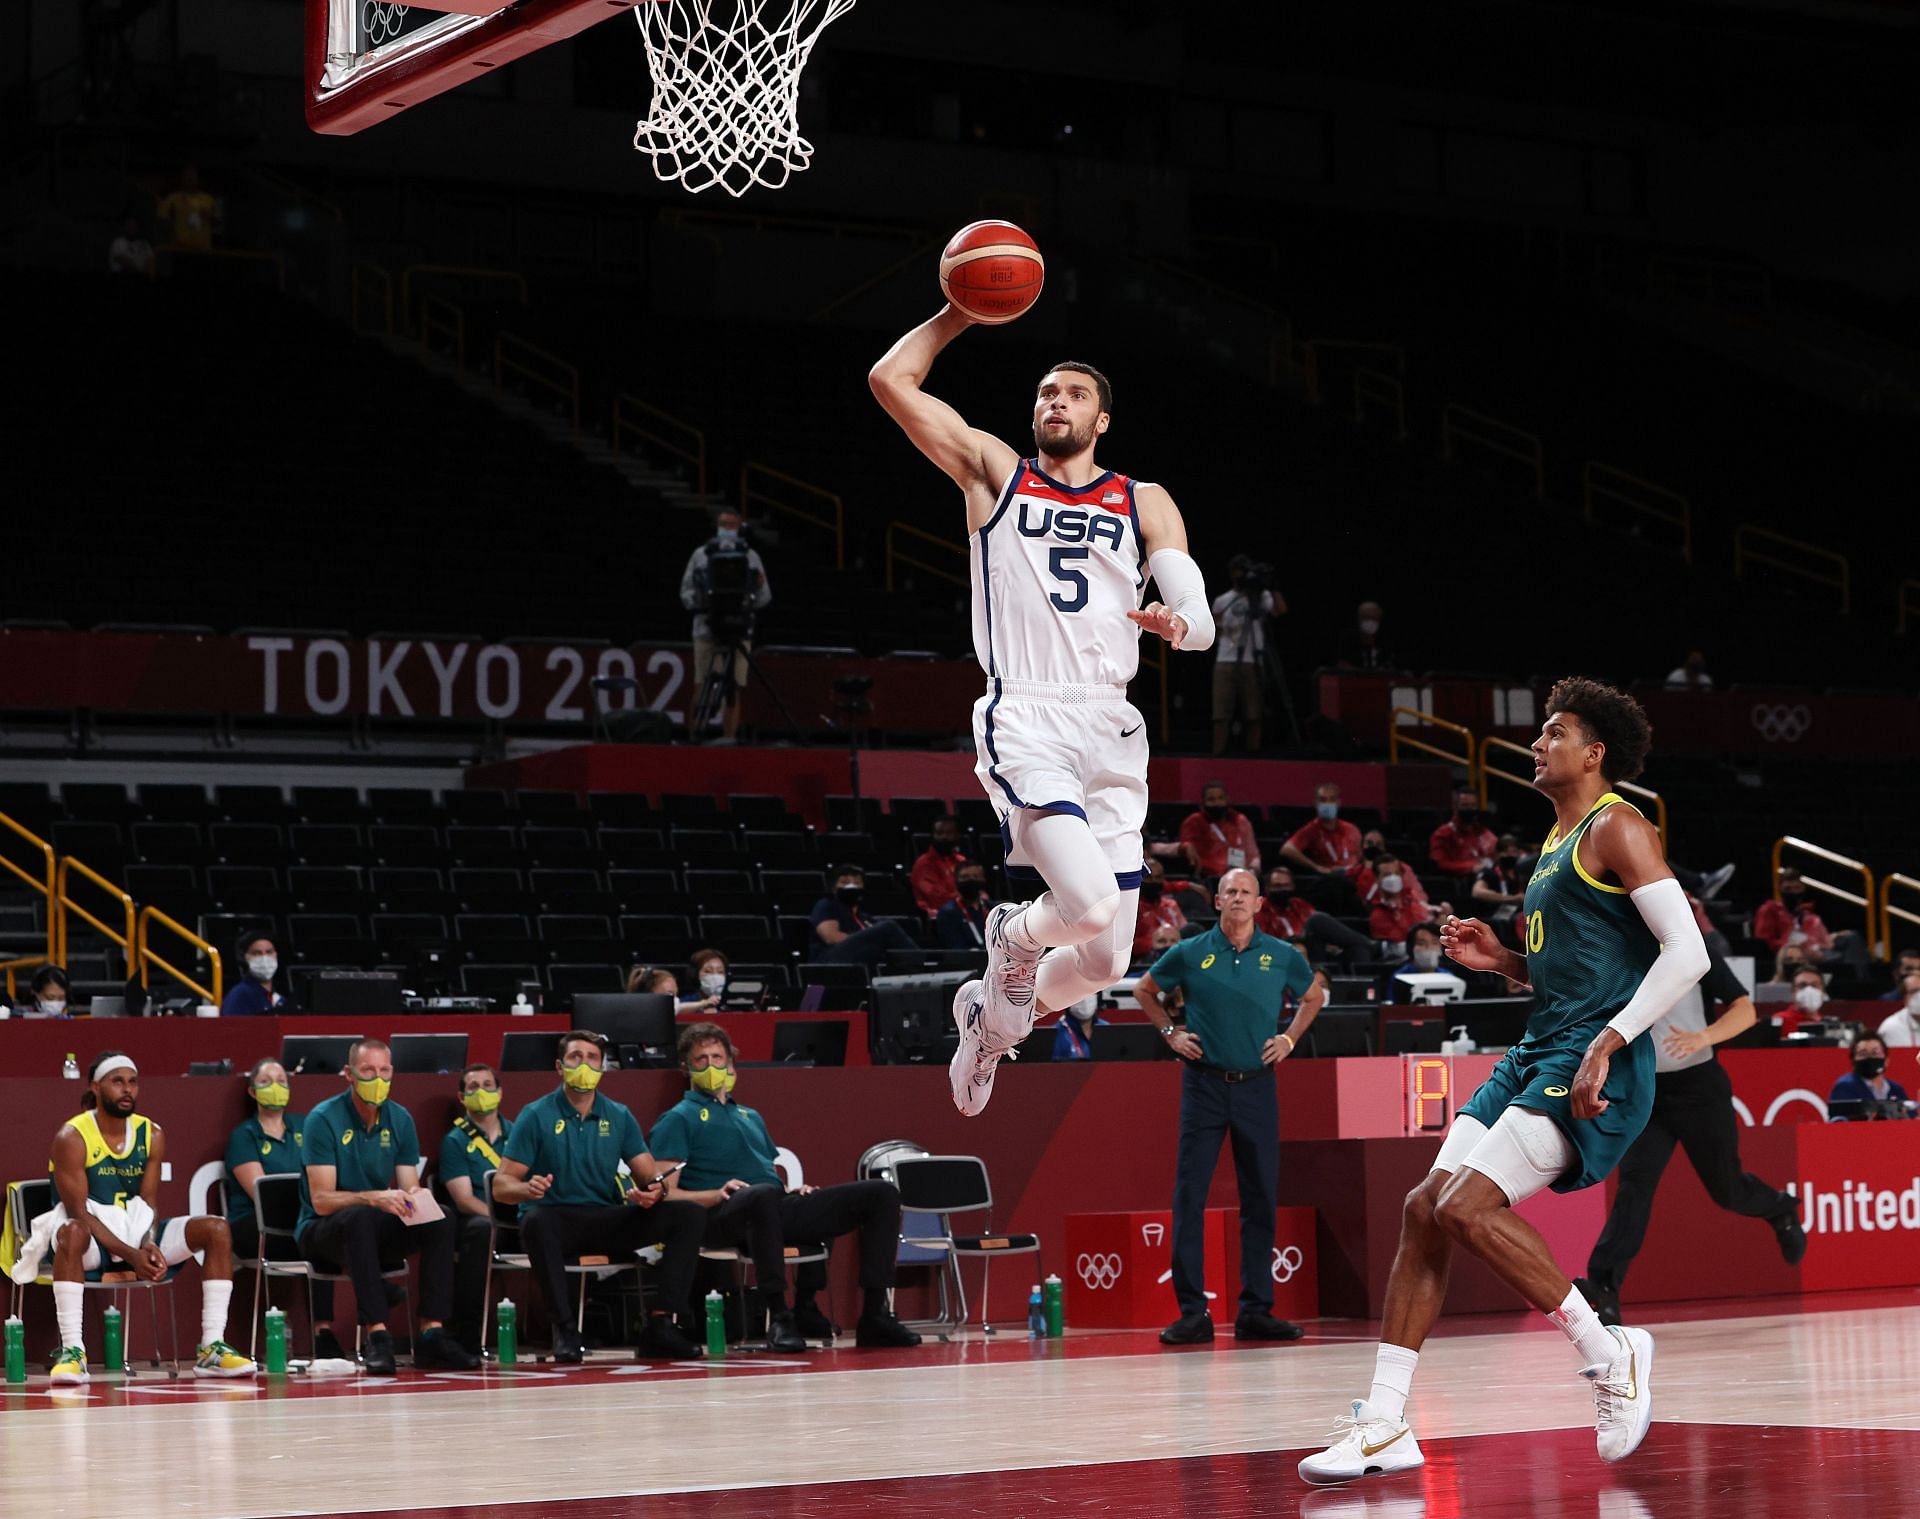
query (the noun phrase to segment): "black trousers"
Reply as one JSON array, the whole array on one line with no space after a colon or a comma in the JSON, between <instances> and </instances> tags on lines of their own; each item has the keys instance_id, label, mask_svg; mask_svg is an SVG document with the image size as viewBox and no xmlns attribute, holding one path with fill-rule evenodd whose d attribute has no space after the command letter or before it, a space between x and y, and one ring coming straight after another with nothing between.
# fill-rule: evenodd
<instances>
[{"instance_id":1,"label":"black trousers","mask_svg":"<svg viewBox=\"0 0 1920 1519\"><path fill-rule=\"evenodd\" d=\"M1272 1254L1276 1221L1279 1156L1277 1082L1270 1067L1235 1084L1190 1064L1183 1071L1172 1230L1173 1286L1182 1315L1206 1313L1203 1225L1207 1197L1223 1140L1230 1135L1240 1203L1241 1289L1238 1313L1270 1312L1273 1303Z\"/></svg>"},{"instance_id":2,"label":"black trousers","mask_svg":"<svg viewBox=\"0 0 1920 1519\"><path fill-rule=\"evenodd\" d=\"M648 1208L627 1204L599 1206L540 1206L523 1209L519 1233L550 1321L570 1324L574 1318L565 1265L582 1254L603 1254L622 1264L642 1247L659 1244L664 1252L658 1269L661 1311L681 1312L690 1292L707 1213L700 1204L682 1201L661 1201Z\"/></svg>"},{"instance_id":3,"label":"black trousers","mask_svg":"<svg viewBox=\"0 0 1920 1519\"><path fill-rule=\"evenodd\" d=\"M383 1270L392 1269L417 1253L420 1285L419 1319L444 1322L451 1318L455 1293L454 1258L457 1228L451 1215L431 1223L409 1226L396 1217L372 1206L352 1206L314 1220L299 1240L304 1258L325 1270L346 1272L353 1280L359 1322L364 1326L387 1321L389 1314ZM463 1294L469 1290L477 1305L482 1279L477 1275L470 1283L462 1282Z\"/></svg>"},{"instance_id":4,"label":"black trousers","mask_svg":"<svg viewBox=\"0 0 1920 1519\"><path fill-rule=\"evenodd\" d=\"M236 1267L259 1258L259 1236L257 1215L250 1215L237 1222L229 1221ZM331 1321L334 1309L334 1284L329 1281L311 1282L313 1314L316 1324ZM283 1253L293 1260L301 1258L299 1251L288 1246L283 1237L275 1240L277 1248L270 1258L278 1259Z\"/></svg>"},{"instance_id":5,"label":"black trousers","mask_svg":"<svg viewBox=\"0 0 1920 1519\"><path fill-rule=\"evenodd\" d=\"M868 1180L817 1188L807 1194L787 1193L776 1183L747 1187L706 1213L705 1245L715 1248L732 1248L746 1243L760 1288L785 1293L784 1248L789 1241L826 1241L857 1229L860 1237L860 1285L867 1294L883 1293L893 1285L899 1240L901 1207L898 1191L890 1181ZM805 1303L827 1283L826 1262L813 1262L796 1267L796 1298Z\"/></svg>"},{"instance_id":6,"label":"black trousers","mask_svg":"<svg viewBox=\"0 0 1920 1519\"><path fill-rule=\"evenodd\" d=\"M1796 1210L1794 1198L1741 1169L1730 1080L1718 1060L1656 1077L1653 1107L1644 1131L1621 1160L1615 1204L1589 1258L1588 1280L1618 1290L1628 1266L1642 1246L1658 1184L1677 1144L1682 1146L1714 1204L1739 1215L1784 1222Z\"/></svg>"},{"instance_id":7,"label":"black trousers","mask_svg":"<svg viewBox=\"0 0 1920 1519\"><path fill-rule=\"evenodd\" d=\"M888 951L892 949L916 949L918 945L900 924L891 920L884 920L867 928L854 932L833 945L818 945L813 952L813 959L820 963L859 963L875 970L885 964Z\"/></svg>"}]
</instances>

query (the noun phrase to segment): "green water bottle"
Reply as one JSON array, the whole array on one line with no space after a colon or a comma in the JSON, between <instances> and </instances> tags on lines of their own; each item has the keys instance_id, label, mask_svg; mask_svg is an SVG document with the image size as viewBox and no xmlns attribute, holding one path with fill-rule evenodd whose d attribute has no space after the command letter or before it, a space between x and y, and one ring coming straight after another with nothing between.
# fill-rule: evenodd
<instances>
[{"instance_id":1,"label":"green water bottle","mask_svg":"<svg viewBox=\"0 0 1920 1519\"><path fill-rule=\"evenodd\" d=\"M517 1361L517 1308L511 1299L503 1297L496 1305L496 1339L497 1361L499 1365L514 1365Z\"/></svg>"},{"instance_id":2,"label":"green water bottle","mask_svg":"<svg viewBox=\"0 0 1920 1519\"><path fill-rule=\"evenodd\" d=\"M725 1356L726 1346L724 1303L722 1296L717 1290L711 1290L705 1297L706 1351L708 1357L717 1359Z\"/></svg>"},{"instance_id":3,"label":"green water bottle","mask_svg":"<svg viewBox=\"0 0 1920 1519\"><path fill-rule=\"evenodd\" d=\"M105 1370L110 1372L125 1371L122 1315L117 1306L109 1305L103 1315L103 1328L105 1363Z\"/></svg>"},{"instance_id":4,"label":"green water bottle","mask_svg":"<svg viewBox=\"0 0 1920 1519\"><path fill-rule=\"evenodd\" d=\"M1050 1274L1045 1279L1043 1285L1044 1319L1048 1338L1061 1338L1064 1332L1063 1284L1059 1276Z\"/></svg>"},{"instance_id":5,"label":"green water bottle","mask_svg":"<svg viewBox=\"0 0 1920 1519\"><path fill-rule=\"evenodd\" d=\"M23 1384L26 1380L26 1370L24 1346L24 1329L22 1321L18 1316L11 1316L5 1320L5 1381L10 1384Z\"/></svg>"},{"instance_id":6,"label":"green water bottle","mask_svg":"<svg viewBox=\"0 0 1920 1519\"><path fill-rule=\"evenodd\" d=\"M269 1307L265 1314L266 1368L270 1374L284 1374L288 1368L286 1317L284 1311L276 1307Z\"/></svg>"}]
</instances>

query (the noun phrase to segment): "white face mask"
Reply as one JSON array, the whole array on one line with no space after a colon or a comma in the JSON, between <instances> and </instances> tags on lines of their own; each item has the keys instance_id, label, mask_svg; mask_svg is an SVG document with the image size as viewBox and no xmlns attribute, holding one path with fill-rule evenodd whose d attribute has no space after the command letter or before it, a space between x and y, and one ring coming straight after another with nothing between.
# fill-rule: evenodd
<instances>
[{"instance_id":1,"label":"white face mask","mask_svg":"<svg viewBox=\"0 0 1920 1519\"><path fill-rule=\"evenodd\" d=\"M1816 1012L1821 1008L1827 999L1825 991L1821 987L1803 986L1794 991L1794 1002L1807 1012Z\"/></svg>"},{"instance_id":2,"label":"white face mask","mask_svg":"<svg viewBox=\"0 0 1920 1519\"><path fill-rule=\"evenodd\" d=\"M1358 625L1361 632L1368 636L1376 635L1380 628L1380 622L1376 619L1361 619Z\"/></svg>"},{"instance_id":3,"label":"white face mask","mask_svg":"<svg viewBox=\"0 0 1920 1519\"><path fill-rule=\"evenodd\" d=\"M1081 1021L1089 1023L1093 1021L1096 1015L1098 1004L1098 997L1088 997L1077 1003L1072 1005L1069 1010L1072 1016Z\"/></svg>"},{"instance_id":4,"label":"white face mask","mask_svg":"<svg viewBox=\"0 0 1920 1519\"><path fill-rule=\"evenodd\" d=\"M260 981L269 981L277 972L279 964L276 956L264 955L248 957L247 964L250 975Z\"/></svg>"},{"instance_id":5,"label":"white face mask","mask_svg":"<svg viewBox=\"0 0 1920 1519\"><path fill-rule=\"evenodd\" d=\"M1437 948L1415 948L1412 953L1412 958L1416 966L1423 971L1432 971L1438 969L1442 952Z\"/></svg>"},{"instance_id":6,"label":"white face mask","mask_svg":"<svg viewBox=\"0 0 1920 1519\"><path fill-rule=\"evenodd\" d=\"M1403 889L1403 883L1402 878L1398 873L1380 876L1378 883L1382 891L1389 895L1398 895Z\"/></svg>"},{"instance_id":7,"label":"white face mask","mask_svg":"<svg viewBox=\"0 0 1920 1519\"><path fill-rule=\"evenodd\" d=\"M48 1015L62 1015L66 1010L67 1004L64 999L53 1000L41 999L38 1003L38 1010L42 1013Z\"/></svg>"},{"instance_id":8,"label":"white face mask","mask_svg":"<svg viewBox=\"0 0 1920 1519\"><path fill-rule=\"evenodd\" d=\"M703 994L710 996L717 996L724 992L727 980L726 974L704 974L700 976L699 983Z\"/></svg>"},{"instance_id":9,"label":"white face mask","mask_svg":"<svg viewBox=\"0 0 1920 1519\"><path fill-rule=\"evenodd\" d=\"M1920 1017L1920 992L1915 992L1907 997L1905 1005L1908 1012L1916 1017Z\"/></svg>"}]
</instances>

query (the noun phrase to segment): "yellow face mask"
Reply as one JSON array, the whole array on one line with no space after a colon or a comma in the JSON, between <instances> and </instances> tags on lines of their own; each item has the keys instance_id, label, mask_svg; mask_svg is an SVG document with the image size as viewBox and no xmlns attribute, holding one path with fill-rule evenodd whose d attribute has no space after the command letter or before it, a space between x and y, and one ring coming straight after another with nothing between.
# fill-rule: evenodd
<instances>
[{"instance_id":1,"label":"yellow face mask","mask_svg":"<svg viewBox=\"0 0 1920 1519\"><path fill-rule=\"evenodd\" d=\"M252 1094L258 1106L264 1109L285 1109L290 1103L290 1086L284 1082L252 1087Z\"/></svg>"},{"instance_id":2,"label":"yellow face mask","mask_svg":"<svg viewBox=\"0 0 1920 1519\"><path fill-rule=\"evenodd\" d=\"M389 1078L370 1078L364 1079L355 1077L352 1082L352 1088L355 1094L361 1101L377 1107L385 1103L390 1095L392 1083Z\"/></svg>"},{"instance_id":3,"label":"yellow face mask","mask_svg":"<svg viewBox=\"0 0 1920 1519\"><path fill-rule=\"evenodd\" d=\"M690 1072L691 1083L698 1090L708 1093L719 1093L730 1092L735 1083L734 1074L726 1066L710 1065L704 1068Z\"/></svg>"},{"instance_id":4,"label":"yellow face mask","mask_svg":"<svg viewBox=\"0 0 1920 1519\"><path fill-rule=\"evenodd\" d=\"M467 1111L476 1115L483 1115L497 1110L501 1104L502 1093L498 1090L478 1089L465 1095L463 1099L463 1105Z\"/></svg>"},{"instance_id":5,"label":"yellow face mask","mask_svg":"<svg viewBox=\"0 0 1920 1519\"><path fill-rule=\"evenodd\" d=\"M590 1092L595 1090L602 1080L603 1072L590 1066L583 1061L581 1064L563 1069L563 1084L574 1091Z\"/></svg>"}]
</instances>

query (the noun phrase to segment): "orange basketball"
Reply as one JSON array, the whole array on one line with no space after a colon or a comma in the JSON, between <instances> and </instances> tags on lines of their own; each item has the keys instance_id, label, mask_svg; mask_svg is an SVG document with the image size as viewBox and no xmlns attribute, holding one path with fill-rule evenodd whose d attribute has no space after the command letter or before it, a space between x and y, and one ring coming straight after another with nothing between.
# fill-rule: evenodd
<instances>
[{"instance_id":1,"label":"orange basketball","mask_svg":"<svg viewBox=\"0 0 1920 1519\"><path fill-rule=\"evenodd\" d=\"M1040 295L1044 277L1044 262L1033 239L1019 227L1004 221L982 220L961 228L944 248L939 265L939 283L946 298L977 321L988 324L1006 323L1024 313Z\"/></svg>"}]
</instances>

